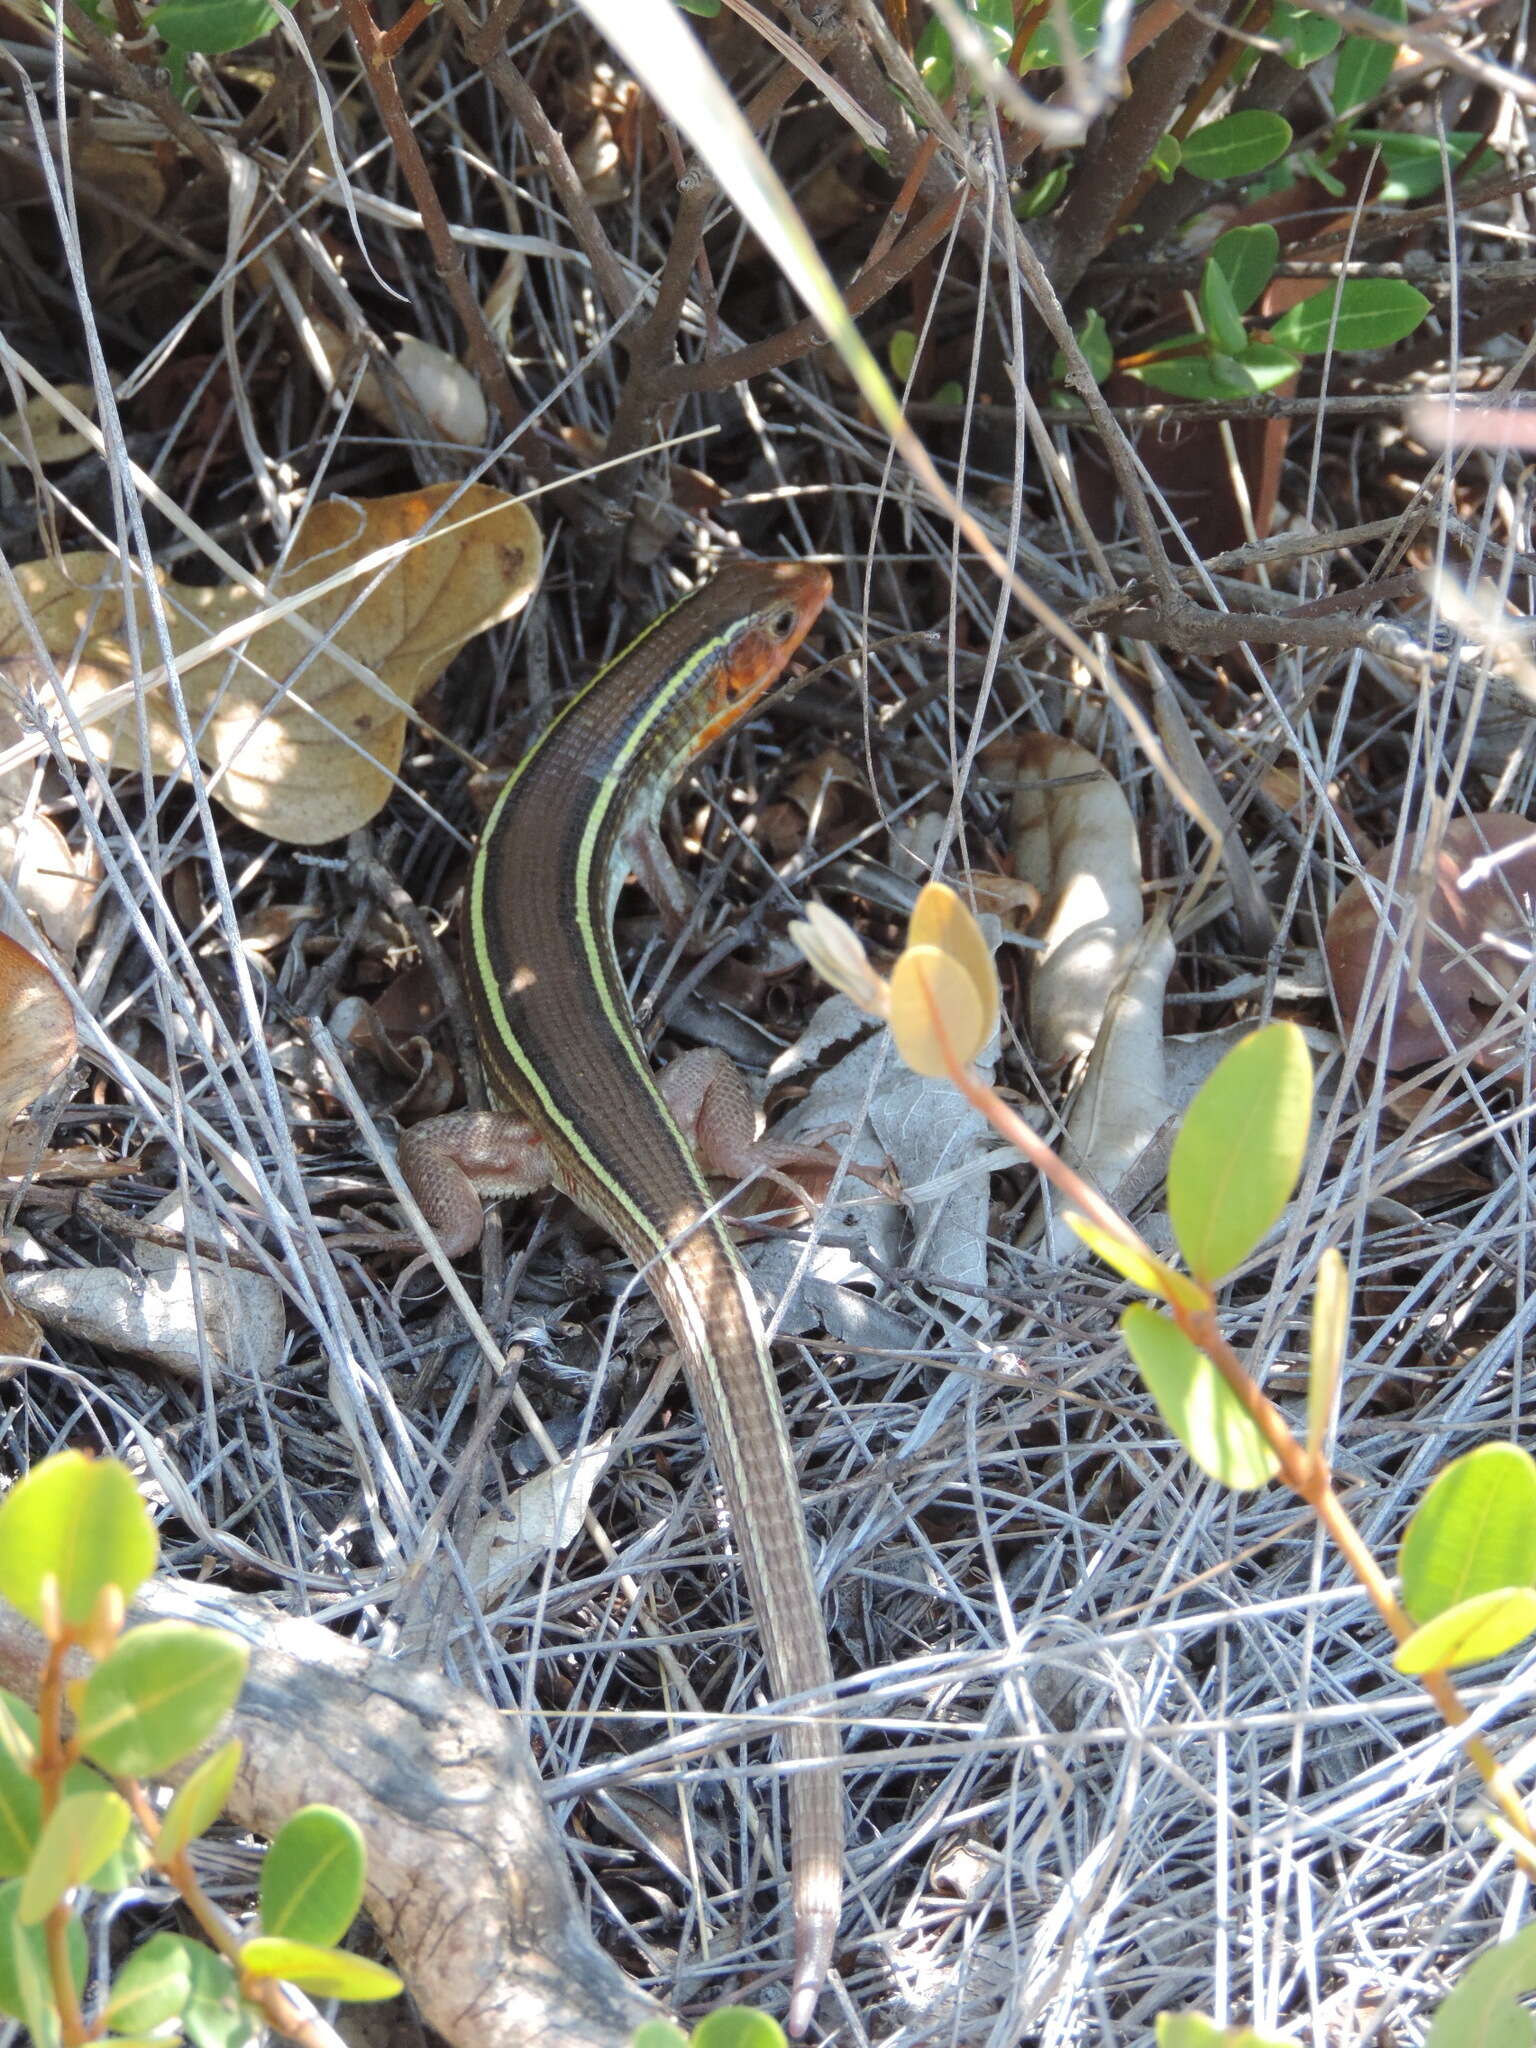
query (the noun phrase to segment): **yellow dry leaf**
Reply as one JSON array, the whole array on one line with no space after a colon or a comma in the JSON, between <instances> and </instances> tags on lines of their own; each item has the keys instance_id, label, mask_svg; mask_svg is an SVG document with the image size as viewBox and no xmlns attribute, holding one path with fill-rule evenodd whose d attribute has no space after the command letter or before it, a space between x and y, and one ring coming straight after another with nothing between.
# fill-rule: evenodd
<instances>
[{"instance_id":1,"label":"yellow dry leaf","mask_svg":"<svg viewBox=\"0 0 1536 2048\"><path fill-rule=\"evenodd\" d=\"M268 580L273 603L262 606L239 586L186 587L157 572L198 755L218 799L242 822L285 843L311 845L335 839L371 820L390 796L403 750L407 713L471 637L517 614L537 586L542 556L540 529L520 502L487 486L443 484L378 500L326 500L305 519L282 570ZM96 758L106 767L139 767L139 731L127 613L116 562L100 553L82 552L20 566L15 577L36 630L66 675L71 698ZM142 690L152 767L157 773L181 773L185 750L165 691ZM28 651L27 623L0 597L0 658ZM134 611L142 661L154 661L158 648L145 592L134 591Z\"/></svg>"},{"instance_id":2,"label":"yellow dry leaf","mask_svg":"<svg viewBox=\"0 0 1536 2048\"><path fill-rule=\"evenodd\" d=\"M0 1130L7 1129L16 1116L46 1090L70 1064L76 1051L76 1032L70 1004L55 979L36 956L12 938L0 932Z\"/></svg>"},{"instance_id":3,"label":"yellow dry leaf","mask_svg":"<svg viewBox=\"0 0 1536 2048\"><path fill-rule=\"evenodd\" d=\"M942 1023L949 1052L962 1065L975 1057L995 1029L995 1011L989 1014L971 973L952 954L932 944L909 945L896 962L889 984L889 1024L898 1052L907 1066L924 1077L941 1078L950 1072L935 1024L935 1012Z\"/></svg>"},{"instance_id":4,"label":"yellow dry leaf","mask_svg":"<svg viewBox=\"0 0 1536 2048\"><path fill-rule=\"evenodd\" d=\"M8 469L76 460L93 450L87 438L64 420L50 398L37 393L19 410L0 418L0 468ZM91 388L74 382L58 386L59 395L89 417L95 416L95 396Z\"/></svg>"},{"instance_id":5,"label":"yellow dry leaf","mask_svg":"<svg viewBox=\"0 0 1536 2048\"><path fill-rule=\"evenodd\" d=\"M1000 1009L999 983L991 951L971 911L948 884L930 881L918 894L909 923L908 946L934 946L946 954L972 982L980 1012L989 1020L982 1042L989 1036Z\"/></svg>"}]
</instances>

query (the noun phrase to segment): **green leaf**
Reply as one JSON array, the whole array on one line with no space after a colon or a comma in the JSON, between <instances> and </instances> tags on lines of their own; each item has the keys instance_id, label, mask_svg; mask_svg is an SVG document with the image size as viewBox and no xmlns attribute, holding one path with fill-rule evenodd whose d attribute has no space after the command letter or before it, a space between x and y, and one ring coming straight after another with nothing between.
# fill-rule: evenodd
<instances>
[{"instance_id":1,"label":"green leaf","mask_svg":"<svg viewBox=\"0 0 1536 2048\"><path fill-rule=\"evenodd\" d=\"M1287 310L1270 330L1273 341L1302 355L1323 352L1331 345L1338 351L1374 350L1389 347L1413 332L1428 314L1431 304L1425 295L1402 279L1354 278L1343 280Z\"/></svg>"},{"instance_id":2,"label":"green leaf","mask_svg":"<svg viewBox=\"0 0 1536 2048\"><path fill-rule=\"evenodd\" d=\"M1164 2013L1156 2015L1155 2048L1297 2048L1293 2038L1259 2034L1250 2028L1240 2026L1223 2027L1203 2015L1192 2013Z\"/></svg>"},{"instance_id":3,"label":"green leaf","mask_svg":"<svg viewBox=\"0 0 1536 2048\"><path fill-rule=\"evenodd\" d=\"M20 1877L27 1868L41 1829L41 1786L27 1768L36 1751L37 1718L26 1704L8 1693L0 1692L0 1722L4 1732L0 1739L0 1878Z\"/></svg>"},{"instance_id":4,"label":"green leaf","mask_svg":"<svg viewBox=\"0 0 1536 2048\"><path fill-rule=\"evenodd\" d=\"M1249 342L1237 360L1248 374L1254 389L1262 393L1279 388L1294 378L1301 368L1301 359L1289 351L1268 342Z\"/></svg>"},{"instance_id":5,"label":"green leaf","mask_svg":"<svg viewBox=\"0 0 1536 2048\"><path fill-rule=\"evenodd\" d=\"M1279 1219L1295 1188L1307 1144L1312 1102L1312 1066L1302 1032L1293 1023L1275 1023L1249 1034L1225 1055L1191 1102L1171 1151L1167 1180L1170 1219L1184 1258L1197 1280L1213 1285L1243 1262Z\"/></svg>"},{"instance_id":6,"label":"green leaf","mask_svg":"<svg viewBox=\"0 0 1536 2048\"><path fill-rule=\"evenodd\" d=\"M688 2048L688 2037L679 2029L667 2021L654 2020L643 2023L630 2037L629 2048Z\"/></svg>"},{"instance_id":7,"label":"green leaf","mask_svg":"<svg viewBox=\"0 0 1536 2048\"><path fill-rule=\"evenodd\" d=\"M935 99L943 103L954 89L954 64L951 40L947 30L936 15L929 19L913 50L914 62L921 78Z\"/></svg>"},{"instance_id":8,"label":"green leaf","mask_svg":"<svg viewBox=\"0 0 1536 2048\"><path fill-rule=\"evenodd\" d=\"M221 55L244 47L269 34L277 19L276 9L265 0L169 0L151 15L151 24L164 43L179 50Z\"/></svg>"},{"instance_id":9,"label":"green leaf","mask_svg":"<svg viewBox=\"0 0 1536 2048\"><path fill-rule=\"evenodd\" d=\"M912 330L903 328L893 332L888 343L888 356L891 368L898 380L904 383L910 374L916 359L917 347L917 338Z\"/></svg>"},{"instance_id":10,"label":"green leaf","mask_svg":"<svg viewBox=\"0 0 1536 2048\"><path fill-rule=\"evenodd\" d=\"M36 1755L39 1728L36 1715L27 1702L0 1688L0 1760L8 1759L14 1765L24 1770L28 1769Z\"/></svg>"},{"instance_id":11,"label":"green leaf","mask_svg":"<svg viewBox=\"0 0 1536 2048\"><path fill-rule=\"evenodd\" d=\"M1042 217L1052 210L1065 192L1069 179L1069 171L1065 165L1058 165L1026 188L1014 199L1013 208L1016 218L1027 221Z\"/></svg>"},{"instance_id":12,"label":"green leaf","mask_svg":"<svg viewBox=\"0 0 1536 2048\"><path fill-rule=\"evenodd\" d=\"M697 17L705 19L714 19L719 15L724 0L676 0L683 10Z\"/></svg>"},{"instance_id":13,"label":"green leaf","mask_svg":"<svg viewBox=\"0 0 1536 2048\"><path fill-rule=\"evenodd\" d=\"M159 1774L200 1746L216 1729L238 1697L250 1656L247 1646L225 1632L175 1621L151 1624L128 1632L87 1680L79 1710L78 1743L85 1754L113 1776L145 1777Z\"/></svg>"},{"instance_id":14,"label":"green leaf","mask_svg":"<svg viewBox=\"0 0 1536 2048\"><path fill-rule=\"evenodd\" d=\"M1344 41L1335 67L1332 98L1335 111L1341 115L1353 108L1375 98L1385 87L1393 69L1397 53L1396 44L1373 37L1350 37ZM1406 20L1405 0L1375 0L1372 10L1385 20L1401 24Z\"/></svg>"},{"instance_id":15,"label":"green leaf","mask_svg":"<svg viewBox=\"0 0 1536 2048\"><path fill-rule=\"evenodd\" d=\"M1536 1989L1536 1923L1528 1922L1513 1937L1483 1952L1461 1971L1459 1981L1436 2009L1423 2048L1491 2048L1529 2048L1536 2036L1529 2011L1516 2001Z\"/></svg>"},{"instance_id":16,"label":"green leaf","mask_svg":"<svg viewBox=\"0 0 1536 2048\"><path fill-rule=\"evenodd\" d=\"M1199 305L1207 331L1217 348L1231 356L1240 355L1248 340L1241 315L1223 268L1215 262L1214 255L1204 265L1199 292Z\"/></svg>"},{"instance_id":17,"label":"green leaf","mask_svg":"<svg viewBox=\"0 0 1536 2048\"><path fill-rule=\"evenodd\" d=\"M1400 1644L1392 1660L1395 1668L1406 1675L1459 1668L1501 1656L1536 1631L1536 1591L1524 1585L1491 1590L1473 1597L1437 1615Z\"/></svg>"},{"instance_id":18,"label":"green leaf","mask_svg":"<svg viewBox=\"0 0 1536 2048\"><path fill-rule=\"evenodd\" d=\"M1098 382L1103 383L1111 374L1113 367L1113 349L1102 314L1096 308L1090 308L1076 337L1091 371Z\"/></svg>"},{"instance_id":19,"label":"green leaf","mask_svg":"<svg viewBox=\"0 0 1536 2048\"><path fill-rule=\"evenodd\" d=\"M966 395L964 387L956 380L947 380L933 393L933 403L937 404L958 406L964 404Z\"/></svg>"},{"instance_id":20,"label":"green leaf","mask_svg":"<svg viewBox=\"0 0 1536 2048\"><path fill-rule=\"evenodd\" d=\"M1189 399L1214 400L1226 395L1213 372L1209 354L1202 353L1134 366L1129 372L1133 377L1152 388Z\"/></svg>"},{"instance_id":21,"label":"green leaf","mask_svg":"<svg viewBox=\"0 0 1536 2048\"><path fill-rule=\"evenodd\" d=\"M1222 235L1212 247L1209 260L1224 276L1236 311L1244 314L1255 305L1273 276L1279 256L1279 235L1270 223L1233 228Z\"/></svg>"},{"instance_id":22,"label":"green leaf","mask_svg":"<svg viewBox=\"0 0 1536 2048\"><path fill-rule=\"evenodd\" d=\"M179 2017L185 2034L199 2048L253 2048L259 2032L259 2016L240 1997L235 1972L224 1959L200 1942L173 1935L155 1936L155 1940L179 1948L190 1978L191 1993Z\"/></svg>"},{"instance_id":23,"label":"green leaf","mask_svg":"<svg viewBox=\"0 0 1536 2048\"><path fill-rule=\"evenodd\" d=\"M1330 55L1338 44L1343 30L1337 22L1293 4L1291 0L1276 0L1266 33L1281 44L1281 55L1295 70L1302 70Z\"/></svg>"},{"instance_id":24,"label":"green leaf","mask_svg":"<svg viewBox=\"0 0 1536 2048\"><path fill-rule=\"evenodd\" d=\"M1126 1243L1105 1227L1070 1210L1065 1212L1065 1220L1074 1233L1101 1259L1124 1277L1154 1296L1176 1302L1194 1311L1210 1307L1210 1300L1205 1291L1143 1247Z\"/></svg>"},{"instance_id":25,"label":"green leaf","mask_svg":"<svg viewBox=\"0 0 1536 2048\"><path fill-rule=\"evenodd\" d=\"M92 1889L101 1893L117 1891L136 1881L147 1863L140 1837L135 1830L129 1830L117 1850L98 1868L91 1880ZM69 1796L100 1793L109 1788L101 1774L83 1761L71 1767L64 1777L62 1792Z\"/></svg>"},{"instance_id":26,"label":"green leaf","mask_svg":"<svg viewBox=\"0 0 1536 2048\"><path fill-rule=\"evenodd\" d=\"M1377 147L1388 175L1377 196L1382 203L1395 204L1439 194L1445 181L1444 164L1448 158L1452 170L1458 169L1483 139L1477 131L1452 131L1446 135L1443 153L1437 136L1356 129L1353 140Z\"/></svg>"},{"instance_id":27,"label":"green leaf","mask_svg":"<svg viewBox=\"0 0 1536 2048\"><path fill-rule=\"evenodd\" d=\"M1403 1605L1414 1622L1422 1624L1480 1594L1504 1588L1536 1585L1536 1463L1526 1451L1510 1443L1487 1443L1453 1461L1437 1475L1405 1531L1398 1559Z\"/></svg>"},{"instance_id":28,"label":"green leaf","mask_svg":"<svg viewBox=\"0 0 1536 2048\"><path fill-rule=\"evenodd\" d=\"M119 1462L69 1451L47 1458L16 1484L0 1503L0 1595L36 1625L42 1625L41 1588L45 1575L57 1576L62 1619L71 1626L83 1626L91 1617L102 1588L117 1584L126 1602L155 1569L159 1541L131 1473Z\"/></svg>"},{"instance_id":29,"label":"green leaf","mask_svg":"<svg viewBox=\"0 0 1536 2048\"><path fill-rule=\"evenodd\" d=\"M780 2026L768 2015L754 2009L730 2005L708 2014L693 2031L692 2048L786 2048L786 2038Z\"/></svg>"},{"instance_id":30,"label":"green leaf","mask_svg":"<svg viewBox=\"0 0 1536 2048\"><path fill-rule=\"evenodd\" d=\"M1066 11L1071 28L1073 45L1078 55L1086 58L1096 49L1101 31L1103 0L1067 0ZM1028 40L1020 68L1021 76L1037 69L1058 68L1062 60L1062 46L1055 19L1049 18L1041 23Z\"/></svg>"},{"instance_id":31,"label":"green leaf","mask_svg":"<svg viewBox=\"0 0 1536 2048\"><path fill-rule=\"evenodd\" d=\"M1121 1315L1120 1330L1165 1422L1201 1470L1228 1487L1242 1491L1263 1485L1279 1467L1257 1427L1214 1366L1169 1318L1143 1304L1134 1304Z\"/></svg>"},{"instance_id":32,"label":"green leaf","mask_svg":"<svg viewBox=\"0 0 1536 2048\"><path fill-rule=\"evenodd\" d=\"M1249 110L1222 117L1194 130L1183 142L1183 168L1199 179L1216 181L1250 176L1282 157L1292 144L1292 129L1281 115L1261 110Z\"/></svg>"},{"instance_id":33,"label":"green leaf","mask_svg":"<svg viewBox=\"0 0 1536 2048\"><path fill-rule=\"evenodd\" d=\"M156 1860L163 1864L205 1833L224 1811L244 1751L238 1737L222 1745L189 1776L176 1793L162 1819L156 1843Z\"/></svg>"},{"instance_id":34,"label":"green leaf","mask_svg":"<svg viewBox=\"0 0 1536 2048\"><path fill-rule=\"evenodd\" d=\"M254 1977L278 1979L295 1985L316 1997L335 1998L344 2002L369 2002L397 1996L404 1987L400 1979L384 1967L343 1951L262 1935L244 1943L238 1956L242 1970Z\"/></svg>"},{"instance_id":35,"label":"green leaf","mask_svg":"<svg viewBox=\"0 0 1536 2048\"><path fill-rule=\"evenodd\" d=\"M1237 358L1218 350L1213 350L1209 358L1211 375L1219 391L1226 396L1251 396L1255 394L1256 386L1241 362Z\"/></svg>"},{"instance_id":36,"label":"green leaf","mask_svg":"<svg viewBox=\"0 0 1536 2048\"><path fill-rule=\"evenodd\" d=\"M71 1889L92 1879L120 1846L131 1822L128 1804L113 1791L74 1794L62 1799L45 1823L22 1885L18 1915L27 1926L40 1924Z\"/></svg>"},{"instance_id":37,"label":"green leaf","mask_svg":"<svg viewBox=\"0 0 1536 2048\"><path fill-rule=\"evenodd\" d=\"M1158 139L1148 158L1148 166L1164 184L1170 183L1183 162L1183 149L1178 137L1171 133L1166 133Z\"/></svg>"},{"instance_id":38,"label":"green leaf","mask_svg":"<svg viewBox=\"0 0 1536 2048\"><path fill-rule=\"evenodd\" d=\"M289 1818L272 1844L261 1870L260 1913L263 1933L328 1948L345 1936L362 1902L367 1857L361 1832L350 1816L330 1806L315 1803L302 1809Z\"/></svg>"},{"instance_id":39,"label":"green leaf","mask_svg":"<svg viewBox=\"0 0 1536 2048\"><path fill-rule=\"evenodd\" d=\"M30 1961L32 1980L48 1983L46 1937L43 1927L22 1924L18 1911L22 1886L19 1879L0 1885L0 2011L25 2024L29 2017L21 1976ZM88 1946L84 1930L79 1921L71 1916L66 1933L71 1975L77 1991L83 1991L88 1968Z\"/></svg>"},{"instance_id":40,"label":"green leaf","mask_svg":"<svg viewBox=\"0 0 1536 2048\"><path fill-rule=\"evenodd\" d=\"M1102 384L1113 369L1113 350L1102 314L1090 307L1081 326L1075 330L1075 336L1096 382ZM1059 350L1054 353L1050 375L1056 381L1065 379L1067 372L1065 353Z\"/></svg>"},{"instance_id":41,"label":"green leaf","mask_svg":"<svg viewBox=\"0 0 1536 2048\"><path fill-rule=\"evenodd\" d=\"M181 2016L191 1998L193 1986L192 1965L187 1952L190 1944L175 1935L164 1933L151 1936L121 1965L113 1979L103 2015L108 2025L117 2031L147 2033Z\"/></svg>"}]
</instances>

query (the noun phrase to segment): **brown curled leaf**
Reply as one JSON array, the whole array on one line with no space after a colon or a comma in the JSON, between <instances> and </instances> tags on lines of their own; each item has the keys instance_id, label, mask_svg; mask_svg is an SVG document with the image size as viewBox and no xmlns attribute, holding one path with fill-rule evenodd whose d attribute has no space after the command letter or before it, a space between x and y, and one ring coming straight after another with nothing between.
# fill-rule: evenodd
<instances>
[{"instance_id":1,"label":"brown curled leaf","mask_svg":"<svg viewBox=\"0 0 1536 2048\"><path fill-rule=\"evenodd\" d=\"M1478 1041L1476 1064L1493 1068L1505 1057L1521 1026L1524 1005L1511 997L1529 966L1536 895L1536 822L1506 813L1483 813L1453 820L1430 859L1429 871L1404 874L1387 890L1393 850L1381 849L1341 895L1328 921L1324 945L1335 998L1347 1030L1372 1009L1385 983L1384 1007L1371 1026L1370 1055L1393 1069L1411 1068Z\"/></svg>"}]
</instances>

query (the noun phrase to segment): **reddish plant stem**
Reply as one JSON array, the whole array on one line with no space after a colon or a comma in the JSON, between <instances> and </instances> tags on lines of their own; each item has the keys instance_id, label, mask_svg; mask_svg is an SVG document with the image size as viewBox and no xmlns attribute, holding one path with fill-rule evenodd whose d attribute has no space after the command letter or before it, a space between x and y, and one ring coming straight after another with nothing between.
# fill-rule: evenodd
<instances>
[{"instance_id":1,"label":"reddish plant stem","mask_svg":"<svg viewBox=\"0 0 1536 2048\"><path fill-rule=\"evenodd\" d=\"M1214 1304L1194 1310L1170 1295L1165 1302L1180 1330L1214 1365L1275 1456L1282 1480L1312 1509L1398 1644L1414 1634L1414 1625L1335 1491L1327 1462L1301 1445L1280 1410L1264 1395L1215 1322ZM925 985L933 1026L952 1082L972 1105L1079 1209L1129 1247L1154 1258L1135 1229L1077 1175L985 1084L957 1060L937 1006ZM1536 1830L1512 1782L1480 1734L1466 1734L1461 1745L1513 1835L1511 1850L1527 1875L1536 1877ZM1464 1729L1470 1716L1447 1671L1413 1673L1449 1728Z\"/></svg>"}]
</instances>

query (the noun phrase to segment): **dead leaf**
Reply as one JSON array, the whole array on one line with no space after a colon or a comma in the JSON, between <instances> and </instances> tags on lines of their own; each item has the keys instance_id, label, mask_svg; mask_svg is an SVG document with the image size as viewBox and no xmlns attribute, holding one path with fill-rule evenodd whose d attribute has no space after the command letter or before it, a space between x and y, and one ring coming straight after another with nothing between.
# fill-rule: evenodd
<instances>
[{"instance_id":1,"label":"dead leaf","mask_svg":"<svg viewBox=\"0 0 1536 2048\"><path fill-rule=\"evenodd\" d=\"M93 844L74 851L57 823L37 809L34 765L25 761L0 776L0 871L16 902L0 901L0 927L25 946L33 946L40 931L64 967L72 967L80 941L93 918L101 866ZM38 670L35 661L0 663L0 754L8 753L24 739L26 729L15 684L30 685Z\"/></svg>"},{"instance_id":2,"label":"dead leaf","mask_svg":"<svg viewBox=\"0 0 1536 2048\"><path fill-rule=\"evenodd\" d=\"M1043 943L1032 955L1028 984L1028 1021L1032 1044L1048 1066L1081 1057L1093 1048L1110 1000L1142 927L1141 870L1134 818L1117 784L1094 755L1072 741L1040 733L1018 741L1012 814L1012 863L1016 877L1038 888L1043 905L1037 924Z\"/></svg>"},{"instance_id":3,"label":"dead leaf","mask_svg":"<svg viewBox=\"0 0 1536 2048\"><path fill-rule=\"evenodd\" d=\"M541 564L540 531L521 503L487 486L444 484L377 500L332 499L317 506L303 523L284 567L270 578L271 603L260 606L245 588L179 586L157 571L200 757L217 798L242 822L285 843L313 846L339 837L372 819L391 794L403 750L407 712L472 636L517 614L536 586ZM94 752L103 766L139 765L134 674L118 565L103 553L83 552L21 566L16 573L23 601L52 656L70 669L68 686ZM183 744L162 692L141 689L154 767L167 775L183 770ZM25 620L0 598L0 657L18 654L29 644ZM144 592L135 588L134 607L144 648L157 645ZM393 703L357 669L376 676Z\"/></svg>"},{"instance_id":4,"label":"dead leaf","mask_svg":"<svg viewBox=\"0 0 1536 2048\"><path fill-rule=\"evenodd\" d=\"M57 981L36 956L8 935L0 932L0 1128L8 1127L21 1111L42 1095L69 1066L76 1052L76 1031L71 1008Z\"/></svg>"},{"instance_id":5,"label":"dead leaf","mask_svg":"<svg viewBox=\"0 0 1536 2048\"><path fill-rule=\"evenodd\" d=\"M408 333L397 333L395 353L389 362L397 380L393 391L386 389L386 374L371 366L365 369L353 392L357 405L383 424L394 428L398 417L418 416L429 433L463 446L482 447L489 427L490 408L478 381L451 354ZM333 400L341 404L351 381L345 370L354 348L342 330L327 320L317 317L311 325L331 375Z\"/></svg>"},{"instance_id":6,"label":"dead leaf","mask_svg":"<svg viewBox=\"0 0 1536 2048\"><path fill-rule=\"evenodd\" d=\"M190 1253L141 1241L134 1246L136 1269L105 1267L31 1271L16 1277L12 1289L18 1303L45 1324L83 1342L154 1365L196 1387L203 1385L205 1360L215 1392L228 1385L228 1367L242 1384L270 1383L281 1363L286 1330L281 1291L266 1274L220 1264L216 1248ZM170 1197L150 1212L147 1221L180 1227L186 1214L178 1197Z\"/></svg>"},{"instance_id":7,"label":"dead leaf","mask_svg":"<svg viewBox=\"0 0 1536 2048\"><path fill-rule=\"evenodd\" d=\"M1386 992L1384 1007L1373 1023L1368 1055L1396 1070L1418 1065L1481 1039L1474 1063L1489 1069L1501 1063L1525 1021L1528 1000L1518 993L1529 975L1536 882L1536 821L1506 813L1483 813L1452 820L1431 855L1428 874L1407 874L1387 889L1394 850L1382 848L1342 893L1328 921L1324 945L1335 998L1347 1030ZM1489 1040L1489 1026L1498 1019L1502 1027Z\"/></svg>"},{"instance_id":8,"label":"dead leaf","mask_svg":"<svg viewBox=\"0 0 1536 2048\"><path fill-rule=\"evenodd\" d=\"M76 429L68 425L50 399L39 393L0 421L0 469L25 468L76 460L90 453L93 445ZM95 394L91 388L74 382L58 386L59 395L90 418L95 416Z\"/></svg>"}]
</instances>

